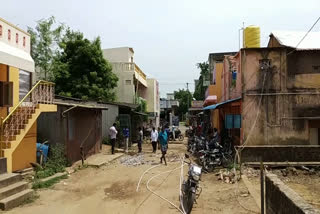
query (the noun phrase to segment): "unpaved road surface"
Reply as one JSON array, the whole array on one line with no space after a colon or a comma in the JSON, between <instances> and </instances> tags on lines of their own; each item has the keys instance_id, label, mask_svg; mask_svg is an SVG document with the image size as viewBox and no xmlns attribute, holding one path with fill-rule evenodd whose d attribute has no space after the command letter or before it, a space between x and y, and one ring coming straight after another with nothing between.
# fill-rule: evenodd
<instances>
[{"instance_id":1,"label":"unpaved road surface","mask_svg":"<svg viewBox=\"0 0 320 214\"><path fill-rule=\"evenodd\" d=\"M162 165L158 166L150 170L143 178L138 192L136 192L137 185L140 177L145 170L159 163L160 153L154 154L151 153L151 145L144 145L143 152L143 157L146 161L143 165L133 166L128 166L122 163L121 158L109 164L98 169L92 168L88 168L80 170L73 174L67 179L63 180L52 188L38 191L40 198L34 202L14 209L5 213L16 214L97 214L172 214L181 213L167 202L161 199L147 190L146 185L148 181L151 189L162 196L179 206L179 188L180 170L164 173L150 181L149 179L162 172L169 171L180 166L179 155L183 155L185 151L185 146L181 144L174 144L169 146L168 157L169 161L168 166ZM238 213L253 213L246 209L258 211L258 208L250 195L244 194L236 198L234 192L237 188L237 184L226 184L221 181L213 174L203 174L201 185L203 189L202 193L198 199L198 203L194 205L193 214L220 213L227 214ZM238 190L243 193L247 193L247 189L241 181L238 184ZM186 174L187 167L184 167L184 174Z\"/></svg>"}]
</instances>

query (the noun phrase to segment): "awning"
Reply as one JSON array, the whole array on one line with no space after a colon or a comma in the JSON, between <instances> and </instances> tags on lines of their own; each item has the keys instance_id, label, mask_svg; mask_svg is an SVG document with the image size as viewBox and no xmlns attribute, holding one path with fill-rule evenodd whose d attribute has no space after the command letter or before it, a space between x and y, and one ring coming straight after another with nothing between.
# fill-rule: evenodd
<instances>
[{"instance_id":1,"label":"awning","mask_svg":"<svg viewBox=\"0 0 320 214\"><path fill-rule=\"evenodd\" d=\"M240 100L241 98L240 96L239 98L231 99L223 102L208 106L202 109L205 110L213 110L217 108L222 105L236 101Z\"/></svg>"},{"instance_id":2,"label":"awning","mask_svg":"<svg viewBox=\"0 0 320 214\"><path fill-rule=\"evenodd\" d=\"M201 111L204 109L201 107L192 107L187 110L189 111Z\"/></svg>"},{"instance_id":3,"label":"awning","mask_svg":"<svg viewBox=\"0 0 320 214\"><path fill-rule=\"evenodd\" d=\"M3 42L0 42L0 63L3 64L18 68L25 71L34 72L35 68L34 62L32 58L29 53L17 48L11 46Z\"/></svg>"},{"instance_id":4,"label":"awning","mask_svg":"<svg viewBox=\"0 0 320 214\"><path fill-rule=\"evenodd\" d=\"M217 96L215 95L212 95L208 96L205 100L203 105L206 106L214 104L218 103L217 102Z\"/></svg>"},{"instance_id":5,"label":"awning","mask_svg":"<svg viewBox=\"0 0 320 214\"><path fill-rule=\"evenodd\" d=\"M142 112L132 111L135 115L136 114L143 116L148 116L148 114Z\"/></svg>"}]
</instances>

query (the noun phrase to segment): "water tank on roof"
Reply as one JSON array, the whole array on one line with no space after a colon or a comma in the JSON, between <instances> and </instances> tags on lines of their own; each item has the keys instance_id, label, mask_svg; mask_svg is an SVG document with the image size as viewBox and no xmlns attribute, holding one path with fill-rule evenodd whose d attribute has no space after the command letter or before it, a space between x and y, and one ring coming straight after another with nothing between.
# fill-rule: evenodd
<instances>
[{"instance_id":1,"label":"water tank on roof","mask_svg":"<svg viewBox=\"0 0 320 214\"><path fill-rule=\"evenodd\" d=\"M260 46L260 27L256 26L249 26L244 29L244 48L259 48Z\"/></svg>"}]
</instances>

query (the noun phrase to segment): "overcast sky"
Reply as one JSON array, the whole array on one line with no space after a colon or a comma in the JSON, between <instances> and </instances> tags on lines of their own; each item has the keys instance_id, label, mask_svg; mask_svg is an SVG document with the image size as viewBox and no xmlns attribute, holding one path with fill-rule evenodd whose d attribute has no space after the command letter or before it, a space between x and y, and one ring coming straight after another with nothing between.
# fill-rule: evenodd
<instances>
[{"instance_id":1,"label":"overcast sky","mask_svg":"<svg viewBox=\"0 0 320 214\"><path fill-rule=\"evenodd\" d=\"M134 0L68 0L8 0L1 3L1 17L24 29L28 26L34 27L37 20L54 15L58 21L66 24L75 30L80 30L87 38L92 39L100 35L102 42L102 48L108 48L124 46L133 47L135 52L135 61L146 74L159 80L161 96L180 88L186 88L186 82L192 83L189 88L194 89L193 81L200 74L195 65L208 59L208 54L214 52L237 51L239 47L238 42L238 29L242 27L243 21L246 25L257 25L261 27L261 43L265 46L268 40L268 36L272 30L292 30L307 31L320 15L320 0L270 0L266 1L248 0L219 1L213 0ZM320 22L313 30L320 31Z\"/></svg>"}]
</instances>

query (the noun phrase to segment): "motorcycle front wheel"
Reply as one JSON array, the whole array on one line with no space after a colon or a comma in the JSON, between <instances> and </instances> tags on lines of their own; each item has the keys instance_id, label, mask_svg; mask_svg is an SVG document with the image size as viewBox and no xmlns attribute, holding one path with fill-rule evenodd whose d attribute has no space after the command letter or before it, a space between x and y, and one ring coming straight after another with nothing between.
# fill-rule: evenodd
<instances>
[{"instance_id":1,"label":"motorcycle front wheel","mask_svg":"<svg viewBox=\"0 0 320 214\"><path fill-rule=\"evenodd\" d=\"M183 141L184 139L184 137L181 133L179 136L179 141Z\"/></svg>"},{"instance_id":2,"label":"motorcycle front wheel","mask_svg":"<svg viewBox=\"0 0 320 214\"><path fill-rule=\"evenodd\" d=\"M193 189L191 189L188 194L187 199L186 197L186 202L184 208L185 208L185 212L188 214L190 214L192 210L193 206L194 203L196 199L196 195L194 191L191 190Z\"/></svg>"},{"instance_id":3,"label":"motorcycle front wheel","mask_svg":"<svg viewBox=\"0 0 320 214\"><path fill-rule=\"evenodd\" d=\"M209 161L205 159L204 160L202 163L202 165L205 171L208 171L206 172L211 173L214 169L215 167L207 162Z\"/></svg>"}]
</instances>

